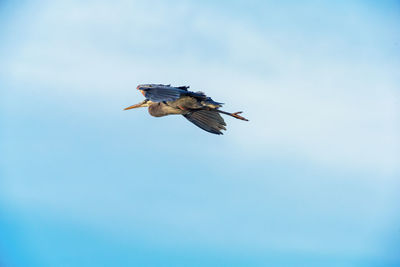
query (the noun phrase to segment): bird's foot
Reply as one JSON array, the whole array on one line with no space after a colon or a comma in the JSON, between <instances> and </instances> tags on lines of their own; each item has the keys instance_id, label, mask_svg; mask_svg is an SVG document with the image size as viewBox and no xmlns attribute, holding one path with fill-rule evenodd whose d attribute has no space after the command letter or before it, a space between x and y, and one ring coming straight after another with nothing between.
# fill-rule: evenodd
<instances>
[{"instance_id":1,"label":"bird's foot","mask_svg":"<svg viewBox=\"0 0 400 267\"><path fill-rule=\"evenodd\" d=\"M231 116L241 120L248 121L249 121L249 120L237 114L239 114L244 113L241 111L239 112L231 113Z\"/></svg>"}]
</instances>

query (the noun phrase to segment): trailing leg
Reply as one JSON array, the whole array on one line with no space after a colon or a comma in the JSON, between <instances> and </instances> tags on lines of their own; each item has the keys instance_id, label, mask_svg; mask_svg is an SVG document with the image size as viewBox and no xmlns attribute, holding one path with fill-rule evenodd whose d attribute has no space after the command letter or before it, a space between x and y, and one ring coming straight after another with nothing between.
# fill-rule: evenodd
<instances>
[{"instance_id":1,"label":"trailing leg","mask_svg":"<svg viewBox=\"0 0 400 267\"><path fill-rule=\"evenodd\" d=\"M246 121L250 121L249 120L239 115L237 115L243 113L242 111L233 113L231 113L217 109L214 110L220 113L234 117L234 118Z\"/></svg>"}]
</instances>

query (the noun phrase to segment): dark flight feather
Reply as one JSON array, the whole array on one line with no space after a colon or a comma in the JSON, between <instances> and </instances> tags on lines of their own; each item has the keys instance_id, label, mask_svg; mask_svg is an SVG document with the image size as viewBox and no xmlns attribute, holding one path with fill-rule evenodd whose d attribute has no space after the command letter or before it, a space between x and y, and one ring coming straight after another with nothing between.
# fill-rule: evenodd
<instances>
[{"instance_id":1,"label":"dark flight feather","mask_svg":"<svg viewBox=\"0 0 400 267\"><path fill-rule=\"evenodd\" d=\"M190 87L186 86L176 87L159 87L155 87L143 88L139 89L144 92L145 97L153 102L169 102L177 100L182 96L190 96L200 100L207 101L211 101L217 104L219 104L219 103L212 101L212 99L206 96L204 93L200 92L193 92L186 90Z\"/></svg>"},{"instance_id":2,"label":"dark flight feather","mask_svg":"<svg viewBox=\"0 0 400 267\"><path fill-rule=\"evenodd\" d=\"M225 129L226 124L223 119L218 112L211 110L196 110L198 111L193 111L187 114L182 115L191 122L200 128L208 132L219 135L224 134L220 131L222 130L226 130L226 127Z\"/></svg>"},{"instance_id":3,"label":"dark flight feather","mask_svg":"<svg viewBox=\"0 0 400 267\"><path fill-rule=\"evenodd\" d=\"M146 88L142 89L146 98L154 102L173 101L174 101L180 98L180 96L188 92L185 90L173 87L164 88L156 87L152 87L150 88Z\"/></svg>"}]
</instances>

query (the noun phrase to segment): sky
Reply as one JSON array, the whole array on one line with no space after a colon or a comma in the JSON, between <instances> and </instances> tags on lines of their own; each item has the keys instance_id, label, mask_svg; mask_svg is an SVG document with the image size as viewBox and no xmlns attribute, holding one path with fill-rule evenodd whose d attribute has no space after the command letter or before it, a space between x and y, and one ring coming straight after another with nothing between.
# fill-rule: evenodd
<instances>
[{"instance_id":1,"label":"sky","mask_svg":"<svg viewBox=\"0 0 400 267\"><path fill-rule=\"evenodd\" d=\"M202 1L186 0L44 1L0 1L0 266L395 266L400 265L400 61L400 5L398 1ZM224 111L243 111L249 123L226 117L228 131L221 137L200 130L180 116L153 118L144 110L122 111L126 107L142 101L143 97L135 88L141 83L159 83L190 86L193 91L204 91L216 101L225 103Z\"/></svg>"}]
</instances>

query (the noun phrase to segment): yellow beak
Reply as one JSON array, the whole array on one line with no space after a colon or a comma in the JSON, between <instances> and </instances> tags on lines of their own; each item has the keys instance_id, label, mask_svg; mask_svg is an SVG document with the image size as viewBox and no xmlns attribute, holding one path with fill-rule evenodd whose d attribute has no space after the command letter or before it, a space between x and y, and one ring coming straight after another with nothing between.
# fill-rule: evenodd
<instances>
[{"instance_id":1,"label":"yellow beak","mask_svg":"<svg viewBox=\"0 0 400 267\"><path fill-rule=\"evenodd\" d=\"M130 106L124 109L125 110L133 109L135 108L146 107L148 106L147 102L149 101L144 100L146 101L142 101L141 103Z\"/></svg>"},{"instance_id":2,"label":"yellow beak","mask_svg":"<svg viewBox=\"0 0 400 267\"><path fill-rule=\"evenodd\" d=\"M123 110L127 110L141 107L141 104L135 104L137 105L133 105L126 108Z\"/></svg>"}]
</instances>

